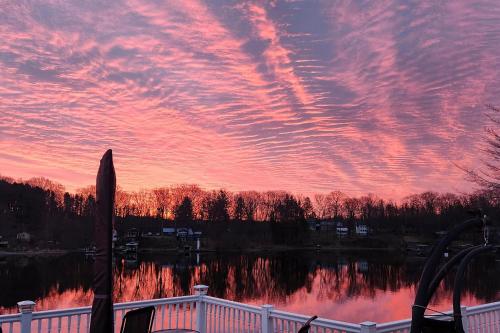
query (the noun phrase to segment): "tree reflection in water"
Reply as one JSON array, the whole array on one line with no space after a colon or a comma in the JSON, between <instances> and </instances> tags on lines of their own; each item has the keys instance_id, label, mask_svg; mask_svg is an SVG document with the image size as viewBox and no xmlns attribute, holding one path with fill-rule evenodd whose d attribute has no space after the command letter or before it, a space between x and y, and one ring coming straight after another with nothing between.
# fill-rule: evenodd
<instances>
[{"instance_id":1,"label":"tree reflection in water","mask_svg":"<svg viewBox=\"0 0 500 333\"><path fill-rule=\"evenodd\" d=\"M185 256L160 255L142 257L140 263L117 258L115 268L115 301L126 301L176 296L191 294L193 284L205 284L209 286L209 294L216 297L254 304L269 303L286 310L302 312L307 314L316 313L344 320L379 320L382 312L385 320L402 318L409 315L409 310L424 260L399 257L386 253L312 253L293 251L270 254L203 254L198 264L196 254ZM89 305L92 298L91 284L92 278L92 265L81 256L72 255L58 258L9 259L0 270L0 311L5 312L16 312L16 301L31 299L37 301L37 310ZM484 257L475 262L469 269L464 294L464 304L474 304L494 301L500 298L499 264L490 258ZM449 275L438 290L432 304L441 309L449 308L452 292L453 276ZM401 308L389 310L388 303Z\"/></svg>"}]
</instances>

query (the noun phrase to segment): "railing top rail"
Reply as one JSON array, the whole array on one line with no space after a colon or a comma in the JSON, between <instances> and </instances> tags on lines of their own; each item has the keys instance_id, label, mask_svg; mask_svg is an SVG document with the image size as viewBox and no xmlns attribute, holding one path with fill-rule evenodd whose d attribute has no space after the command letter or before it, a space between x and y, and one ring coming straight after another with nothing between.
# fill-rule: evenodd
<instances>
[{"instance_id":1,"label":"railing top rail","mask_svg":"<svg viewBox=\"0 0 500 333\"><path fill-rule=\"evenodd\" d=\"M358 324L351 323L322 318L316 318L312 324L314 326L323 326L338 329L353 331L359 331L361 326ZM270 313L270 317L273 318L289 320L293 321L304 322L308 320L310 316L292 313L279 310L272 310Z\"/></svg>"},{"instance_id":2,"label":"railing top rail","mask_svg":"<svg viewBox=\"0 0 500 333\"><path fill-rule=\"evenodd\" d=\"M70 308L64 309L59 309L51 310L39 311L33 312L33 319L36 320L36 319L49 318L68 316L85 314L89 314L91 311L91 306L87 306L85 307Z\"/></svg>"},{"instance_id":3,"label":"railing top rail","mask_svg":"<svg viewBox=\"0 0 500 333\"><path fill-rule=\"evenodd\" d=\"M136 307L145 306L151 306L167 304L172 304L188 302L192 302L196 301L199 297L192 295L188 296L185 296L166 298L148 300L134 301L130 302L114 303L114 309L117 310L127 309Z\"/></svg>"},{"instance_id":4,"label":"railing top rail","mask_svg":"<svg viewBox=\"0 0 500 333\"><path fill-rule=\"evenodd\" d=\"M377 325L377 332L391 332L395 330L407 328L409 327L411 323L411 319L405 319L403 320L395 321L378 324Z\"/></svg>"},{"instance_id":5,"label":"railing top rail","mask_svg":"<svg viewBox=\"0 0 500 333\"><path fill-rule=\"evenodd\" d=\"M193 302L197 300L197 296L180 296L182 297L163 298L159 299L147 300L129 302L115 303L114 306L114 310L122 310L135 308L143 306L154 306L168 304L175 304L189 302ZM89 314L91 311L91 306L83 307L49 310L33 312L33 319L50 318L56 317L78 315L85 314ZM1 315L0 318L4 318Z\"/></svg>"},{"instance_id":6,"label":"railing top rail","mask_svg":"<svg viewBox=\"0 0 500 333\"><path fill-rule=\"evenodd\" d=\"M204 296L204 300L208 303L210 304L221 305L232 307L237 309L246 311L254 313L260 313L261 311L261 307L253 305L241 303L213 297L209 296Z\"/></svg>"},{"instance_id":7,"label":"railing top rail","mask_svg":"<svg viewBox=\"0 0 500 333\"><path fill-rule=\"evenodd\" d=\"M17 314L12 314L0 315L0 323L7 323L12 322L19 321L21 317L21 314L19 313L15 313Z\"/></svg>"},{"instance_id":8,"label":"railing top rail","mask_svg":"<svg viewBox=\"0 0 500 333\"><path fill-rule=\"evenodd\" d=\"M471 315L478 313L484 312L492 310L500 310L500 301L497 302L489 303L473 306L467 307L467 313Z\"/></svg>"}]
</instances>

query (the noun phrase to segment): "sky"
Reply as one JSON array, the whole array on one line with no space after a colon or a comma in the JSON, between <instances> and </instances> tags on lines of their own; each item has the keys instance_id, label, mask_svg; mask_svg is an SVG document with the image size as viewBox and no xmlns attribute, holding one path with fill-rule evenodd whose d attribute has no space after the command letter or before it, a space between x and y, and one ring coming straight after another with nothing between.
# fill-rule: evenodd
<instances>
[{"instance_id":1,"label":"sky","mask_svg":"<svg viewBox=\"0 0 500 333\"><path fill-rule=\"evenodd\" d=\"M0 174L17 178L44 176L62 183L70 190L94 183L100 157L109 148L113 149L118 182L126 191L183 183L196 183L207 189L224 187L229 190L287 190L298 194L341 190L352 195L371 193L396 199L419 191L464 192L474 189L458 166L474 168L480 164L482 136L486 125L485 104L500 105L500 3L496 0L474 1L234 1L48 0L44 1L0 0Z\"/></svg>"}]
</instances>

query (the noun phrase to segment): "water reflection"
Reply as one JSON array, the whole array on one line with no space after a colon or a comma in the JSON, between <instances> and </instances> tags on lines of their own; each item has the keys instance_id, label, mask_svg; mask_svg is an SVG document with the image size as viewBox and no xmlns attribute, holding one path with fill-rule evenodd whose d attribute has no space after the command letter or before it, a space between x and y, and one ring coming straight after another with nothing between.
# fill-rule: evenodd
<instances>
[{"instance_id":1,"label":"water reflection","mask_svg":"<svg viewBox=\"0 0 500 333\"><path fill-rule=\"evenodd\" d=\"M117 302L192 294L192 285L205 284L209 286L209 295L254 304L270 303L281 309L308 314L313 313L336 319L352 321L371 320L379 321L408 318L415 289L423 264L422 260L394 256L384 253L372 254L306 253L297 251L264 255L258 254L188 255L141 256L140 261L117 258L115 266L115 284L114 297ZM0 311L5 312L16 312L15 305L20 300L29 299L37 301L37 310L89 305L92 299L92 263L78 254L58 258L10 259L2 265L0 272ZM499 300L499 264L490 258L480 258L469 270L463 298L463 304L474 304ZM453 277L449 276L438 291L431 305L438 309L448 309L451 303Z\"/></svg>"}]
</instances>

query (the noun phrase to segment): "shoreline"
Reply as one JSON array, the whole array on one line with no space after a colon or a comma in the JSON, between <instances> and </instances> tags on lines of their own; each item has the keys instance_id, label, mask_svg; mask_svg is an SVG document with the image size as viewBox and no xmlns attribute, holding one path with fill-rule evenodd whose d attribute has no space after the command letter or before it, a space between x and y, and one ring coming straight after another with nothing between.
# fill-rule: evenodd
<instances>
[{"instance_id":1,"label":"shoreline","mask_svg":"<svg viewBox=\"0 0 500 333\"><path fill-rule=\"evenodd\" d=\"M387 252L397 252L406 254L406 251L396 248L380 248L358 247L337 247L339 246L317 248L313 247L289 247L278 246L274 247L251 248L241 249L236 248L216 249L207 249L184 251L179 248L142 248L138 250L138 254L154 254L197 253L201 254L216 253L271 253L291 251L299 251L316 252L320 253L325 252L340 252L344 251L353 252L364 252L368 251ZM66 255L72 253L76 253L85 254L85 251L81 249L42 249L40 250L0 251L0 258L15 257L54 257Z\"/></svg>"},{"instance_id":2,"label":"shoreline","mask_svg":"<svg viewBox=\"0 0 500 333\"><path fill-rule=\"evenodd\" d=\"M75 252L80 252L79 250L75 250L53 249L42 249L40 250L31 250L9 251L0 251L0 258L3 257L26 256L24 257L41 257L60 256Z\"/></svg>"}]
</instances>

